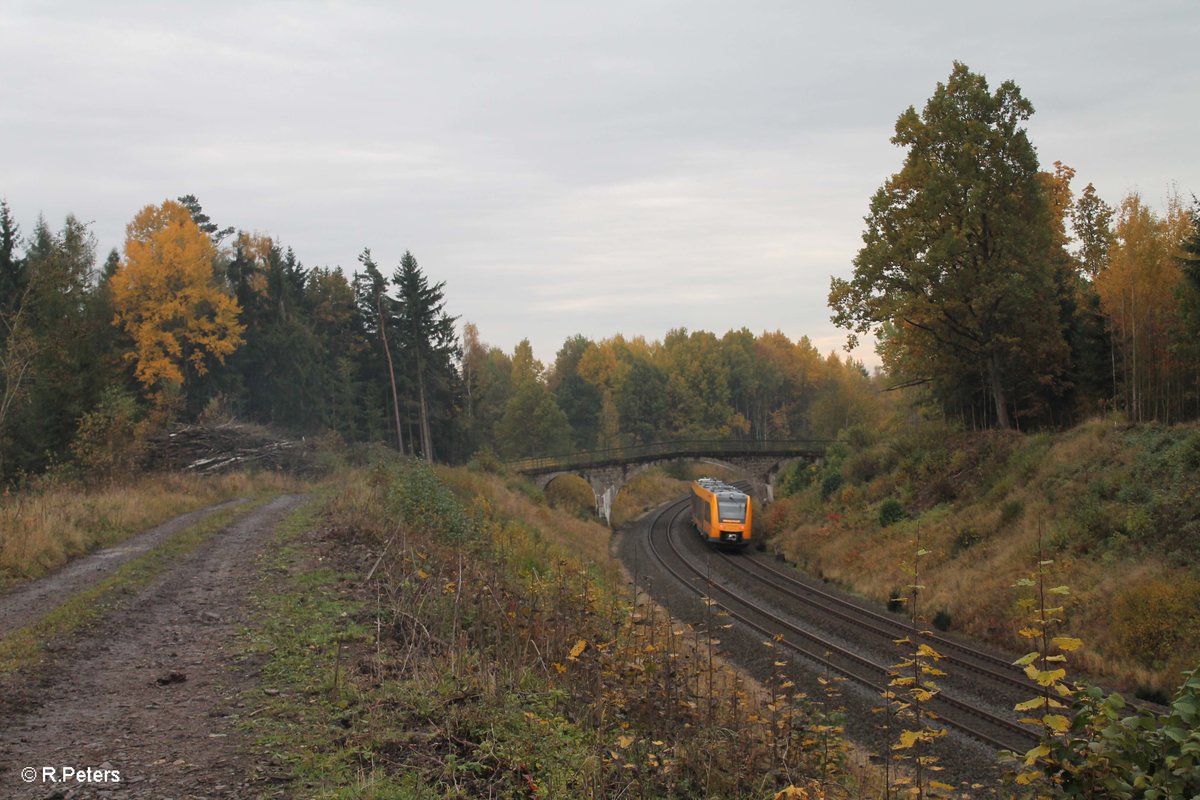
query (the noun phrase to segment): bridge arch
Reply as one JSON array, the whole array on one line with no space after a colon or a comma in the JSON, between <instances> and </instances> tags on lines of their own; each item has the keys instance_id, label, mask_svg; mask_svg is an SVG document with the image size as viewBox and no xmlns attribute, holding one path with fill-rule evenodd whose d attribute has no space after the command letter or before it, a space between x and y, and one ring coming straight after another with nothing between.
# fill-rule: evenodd
<instances>
[{"instance_id":1,"label":"bridge arch","mask_svg":"<svg viewBox=\"0 0 1200 800\"><path fill-rule=\"evenodd\" d=\"M823 462L823 448L818 452L810 446L802 451L793 450L782 453L698 453L694 447L674 453L639 454L629 458L609 457L599 463L572 465L566 459L549 465L543 460L529 460L516 470L531 478L540 489L546 489L553 480L564 475L574 475L586 480L593 491L597 516L603 517L611 527L612 512L617 495L630 479L652 466L678 462L706 463L722 467L743 475L751 484L751 493L765 504L774 500L774 482L780 470L788 464L798 461Z\"/></svg>"}]
</instances>

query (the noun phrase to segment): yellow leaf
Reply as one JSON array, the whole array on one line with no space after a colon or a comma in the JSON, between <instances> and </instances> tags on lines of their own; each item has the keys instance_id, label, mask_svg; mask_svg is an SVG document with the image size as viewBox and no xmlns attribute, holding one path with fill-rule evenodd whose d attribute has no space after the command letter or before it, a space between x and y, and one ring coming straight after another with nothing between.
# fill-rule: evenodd
<instances>
[{"instance_id":1,"label":"yellow leaf","mask_svg":"<svg viewBox=\"0 0 1200 800\"><path fill-rule=\"evenodd\" d=\"M579 639L571 649L568 657L572 660L577 659L587 647L587 641L583 639Z\"/></svg>"},{"instance_id":2,"label":"yellow leaf","mask_svg":"<svg viewBox=\"0 0 1200 800\"><path fill-rule=\"evenodd\" d=\"M1027 654L1015 662L1014 663L1015 666L1025 666L1032 663L1034 661L1041 655L1036 651Z\"/></svg>"},{"instance_id":3,"label":"yellow leaf","mask_svg":"<svg viewBox=\"0 0 1200 800\"><path fill-rule=\"evenodd\" d=\"M1037 682L1042 686L1049 686L1062 680L1066 675L1066 671L1062 668L1054 670L1042 671L1037 678Z\"/></svg>"},{"instance_id":4,"label":"yellow leaf","mask_svg":"<svg viewBox=\"0 0 1200 800\"><path fill-rule=\"evenodd\" d=\"M1083 644L1082 639L1062 636L1052 638L1052 643L1059 649L1065 652L1071 652L1080 648Z\"/></svg>"},{"instance_id":5,"label":"yellow leaf","mask_svg":"<svg viewBox=\"0 0 1200 800\"><path fill-rule=\"evenodd\" d=\"M617 737L617 745L622 749L627 749L635 742L636 738L631 735L622 735Z\"/></svg>"},{"instance_id":6,"label":"yellow leaf","mask_svg":"<svg viewBox=\"0 0 1200 800\"><path fill-rule=\"evenodd\" d=\"M941 659L943 656L927 644L923 643L919 645L917 652L919 656L937 659Z\"/></svg>"},{"instance_id":7,"label":"yellow leaf","mask_svg":"<svg viewBox=\"0 0 1200 800\"><path fill-rule=\"evenodd\" d=\"M920 735L918 731L903 731L900 735L898 742L892 749L907 749L912 748L919 739Z\"/></svg>"},{"instance_id":8,"label":"yellow leaf","mask_svg":"<svg viewBox=\"0 0 1200 800\"><path fill-rule=\"evenodd\" d=\"M1064 733L1070 728L1070 722L1068 718L1062 715L1047 715L1042 718L1042 722L1050 729L1058 733Z\"/></svg>"},{"instance_id":9,"label":"yellow leaf","mask_svg":"<svg viewBox=\"0 0 1200 800\"><path fill-rule=\"evenodd\" d=\"M1051 752L1049 747L1045 745L1039 745L1026 752L1025 756L1025 760L1024 762L1026 766L1031 766L1036 762L1038 758L1046 756Z\"/></svg>"},{"instance_id":10,"label":"yellow leaf","mask_svg":"<svg viewBox=\"0 0 1200 800\"><path fill-rule=\"evenodd\" d=\"M1048 700L1044 697L1036 697L1032 699L1018 704L1013 709L1017 711L1027 711L1046 706Z\"/></svg>"}]
</instances>

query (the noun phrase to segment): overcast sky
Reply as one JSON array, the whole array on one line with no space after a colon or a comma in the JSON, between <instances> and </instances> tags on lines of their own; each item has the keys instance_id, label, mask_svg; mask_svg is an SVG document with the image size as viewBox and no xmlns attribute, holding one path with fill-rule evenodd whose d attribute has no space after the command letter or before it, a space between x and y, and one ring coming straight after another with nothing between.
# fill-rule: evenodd
<instances>
[{"instance_id":1,"label":"overcast sky","mask_svg":"<svg viewBox=\"0 0 1200 800\"><path fill-rule=\"evenodd\" d=\"M123 242L125 225L142 206L192 193L216 223L271 235L309 266L340 266L351 273L364 246L389 273L409 249L432 280L445 280L450 312L478 325L483 340L509 350L526 336L546 363L570 334L662 337L669 328L777 330L809 337L824 351L840 348L845 336L831 325L825 302L831 275L849 276L869 198L903 158L889 140L897 116L910 104L921 108L957 58L995 85L1013 78L1037 109L1028 129L1045 168L1058 159L1077 168L1076 191L1090 181L1112 205L1133 190L1159 209L1170 191L1200 194L1200 3L1196 2L801 2L276 2L6 2L0 8L0 192L27 233L40 213L57 229L69 212L92 222L103 255Z\"/></svg>"}]
</instances>

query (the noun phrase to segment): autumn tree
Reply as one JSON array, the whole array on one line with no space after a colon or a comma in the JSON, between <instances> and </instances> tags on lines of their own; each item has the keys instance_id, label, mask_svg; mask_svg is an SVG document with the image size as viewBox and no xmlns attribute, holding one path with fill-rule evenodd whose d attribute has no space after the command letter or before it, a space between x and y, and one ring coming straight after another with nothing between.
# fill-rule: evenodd
<instances>
[{"instance_id":1,"label":"autumn tree","mask_svg":"<svg viewBox=\"0 0 1200 800\"><path fill-rule=\"evenodd\" d=\"M512 359L512 392L507 402L502 416L496 426L496 439L500 455L510 458L564 453L570 446L570 430L566 416L556 403L553 395L543 381L543 365L534 358L530 343L526 338L516 346Z\"/></svg>"},{"instance_id":2,"label":"autumn tree","mask_svg":"<svg viewBox=\"0 0 1200 800\"><path fill-rule=\"evenodd\" d=\"M630 366L627 356L629 349L623 336L618 335L609 339L594 343L586 348L581 356L577 369L579 375L600 393L599 431L597 444L601 449L620 446L621 418L616 399L627 377Z\"/></svg>"},{"instance_id":3,"label":"autumn tree","mask_svg":"<svg viewBox=\"0 0 1200 800\"><path fill-rule=\"evenodd\" d=\"M558 404L566 415L572 431L572 444L575 449L582 450L594 448L599 437L603 399L599 390L583 378L578 371L579 364L592 342L581 334L566 339L557 354L553 368L546 383L554 395Z\"/></svg>"},{"instance_id":4,"label":"autumn tree","mask_svg":"<svg viewBox=\"0 0 1200 800\"><path fill-rule=\"evenodd\" d=\"M132 337L134 350L126 355L135 365L135 377L148 390L153 391L160 402L165 401L171 386L181 387L185 394L191 381L205 374L214 362L220 364L241 345L243 329L236 301L220 289L212 271L216 249L211 239L200 230L183 204L168 200L159 205L142 208L127 227L123 262L111 280L116 323Z\"/></svg>"},{"instance_id":5,"label":"autumn tree","mask_svg":"<svg viewBox=\"0 0 1200 800\"><path fill-rule=\"evenodd\" d=\"M464 436L466 453L473 453L481 449L497 447L496 430L512 395L513 366L511 357L498 347L489 345L482 341L477 326L467 322L463 327L462 379L464 398Z\"/></svg>"},{"instance_id":6,"label":"autumn tree","mask_svg":"<svg viewBox=\"0 0 1200 800\"><path fill-rule=\"evenodd\" d=\"M1137 193L1130 193L1121 204L1115 228L1115 237L1106 268L1097 275L1096 287L1111 326L1119 355L1118 371L1123 392L1123 405L1133 421L1174 421L1183 411L1185 389L1195 386L1195 369L1179 346L1187 339L1180 291L1186 279L1178 256L1191 221L1177 197L1170 200L1166 215L1160 215L1146 205Z\"/></svg>"},{"instance_id":7,"label":"autumn tree","mask_svg":"<svg viewBox=\"0 0 1200 800\"><path fill-rule=\"evenodd\" d=\"M666 396L671 429L685 436L723 438L729 433L732 414L728 366L721 354L720 342L714 334L706 331L689 332L683 328L667 331L657 363L666 377Z\"/></svg>"},{"instance_id":8,"label":"autumn tree","mask_svg":"<svg viewBox=\"0 0 1200 800\"><path fill-rule=\"evenodd\" d=\"M630 354L627 372L615 399L621 422L621 428L625 435L627 444L646 444L668 438L674 431L670 425L670 404L668 400L669 378L651 359L641 355Z\"/></svg>"},{"instance_id":9,"label":"autumn tree","mask_svg":"<svg viewBox=\"0 0 1200 800\"><path fill-rule=\"evenodd\" d=\"M987 391L998 426L1013 427L1014 394L1023 386L1054 382L1062 372L1067 352L1060 328L1054 274L1049 259L1054 247L1051 217L1039 175L1036 153L1022 126L1034 109L1011 80L991 92L984 77L956 62L947 83L940 83L920 115L912 106L898 117L892 143L908 149L902 169L888 179L872 198L852 280L833 279L829 299L835 323L854 334L883 333L886 323L893 327L884 353L890 367L904 368L949 394L976 385Z\"/></svg>"}]
</instances>

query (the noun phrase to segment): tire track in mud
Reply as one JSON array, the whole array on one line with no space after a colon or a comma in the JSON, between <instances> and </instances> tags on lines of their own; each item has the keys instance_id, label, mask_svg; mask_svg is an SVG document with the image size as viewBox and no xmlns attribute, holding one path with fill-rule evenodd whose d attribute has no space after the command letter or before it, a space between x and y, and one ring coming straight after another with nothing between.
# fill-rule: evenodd
<instances>
[{"instance_id":1,"label":"tire track in mud","mask_svg":"<svg viewBox=\"0 0 1200 800\"><path fill-rule=\"evenodd\" d=\"M0 598L0 636L4 636L34 621L47 612L49 606L93 585L114 572L121 565L157 547L182 530L214 513L245 502L247 498L236 498L181 515L121 542L75 559L54 573L20 586Z\"/></svg>"},{"instance_id":2,"label":"tire track in mud","mask_svg":"<svg viewBox=\"0 0 1200 800\"><path fill-rule=\"evenodd\" d=\"M254 764L246 734L236 726L243 713L238 697L255 684L257 664L236 660L245 643L238 638L249 593L257 582L259 557L279 522L306 499L306 495L285 495L251 511L206 540L197 551L179 559L144 590L93 627L75 636L55 653L53 667L23 685L1 686L10 696L0 702L0 796L18 798L211 798L252 796L257 793L248 782ZM83 769L110 770L108 783L51 783L42 779L42 767ZM21 770L32 767L40 772L33 783L24 782ZM113 770L120 774L120 783L110 782Z\"/></svg>"}]
</instances>

